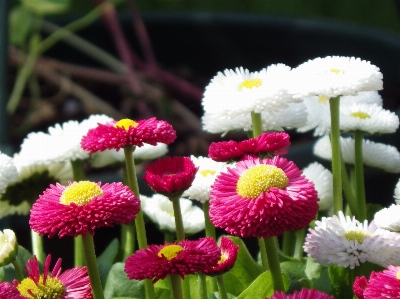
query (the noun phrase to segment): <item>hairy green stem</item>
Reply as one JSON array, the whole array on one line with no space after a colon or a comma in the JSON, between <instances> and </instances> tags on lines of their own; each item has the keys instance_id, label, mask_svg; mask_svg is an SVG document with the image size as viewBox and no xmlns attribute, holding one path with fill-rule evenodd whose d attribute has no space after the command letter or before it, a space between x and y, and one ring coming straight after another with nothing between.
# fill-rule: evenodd
<instances>
[{"instance_id":1,"label":"hairy green stem","mask_svg":"<svg viewBox=\"0 0 400 299\"><path fill-rule=\"evenodd\" d=\"M261 113L259 113L251 112L252 123L253 129L253 138L257 138L258 136L262 134L262 124Z\"/></svg>"},{"instance_id":2,"label":"hairy green stem","mask_svg":"<svg viewBox=\"0 0 400 299\"><path fill-rule=\"evenodd\" d=\"M296 233L292 231L293 232L285 232L283 236L283 240L282 251L285 255L292 257L293 257L297 240L296 237Z\"/></svg>"},{"instance_id":3,"label":"hairy green stem","mask_svg":"<svg viewBox=\"0 0 400 299\"><path fill-rule=\"evenodd\" d=\"M228 299L227 291L225 285L224 280L222 275L217 275L219 276L216 276L219 292L219 298L222 299Z\"/></svg>"},{"instance_id":4,"label":"hairy green stem","mask_svg":"<svg viewBox=\"0 0 400 299\"><path fill-rule=\"evenodd\" d=\"M185 299L187 298L183 297L182 288L182 282L180 276L176 274L171 274L170 277L172 288L173 298L176 299Z\"/></svg>"},{"instance_id":5,"label":"hairy green stem","mask_svg":"<svg viewBox=\"0 0 400 299\"><path fill-rule=\"evenodd\" d=\"M355 165L356 187L357 209L357 213L358 219L361 223L362 222L367 219L366 202L365 192L364 177L363 154L362 150L363 140L364 133L360 131L356 131L354 134L355 144Z\"/></svg>"},{"instance_id":6,"label":"hairy green stem","mask_svg":"<svg viewBox=\"0 0 400 299\"><path fill-rule=\"evenodd\" d=\"M277 250L277 242L276 237L269 237L271 238L266 238L264 239L268 258L269 267L272 277L274 289L276 291L284 291L284 287L281 270L279 258Z\"/></svg>"},{"instance_id":7,"label":"hairy green stem","mask_svg":"<svg viewBox=\"0 0 400 299\"><path fill-rule=\"evenodd\" d=\"M259 244L261 260L264 271L265 271L269 270L268 255L267 255L265 242L263 238L258 238L258 244Z\"/></svg>"},{"instance_id":8,"label":"hairy green stem","mask_svg":"<svg viewBox=\"0 0 400 299\"><path fill-rule=\"evenodd\" d=\"M32 250L33 256L34 254L37 258L39 262L44 263L46 256L44 251L43 242L43 238L37 233L32 230L31 231Z\"/></svg>"},{"instance_id":9,"label":"hairy green stem","mask_svg":"<svg viewBox=\"0 0 400 299\"><path fill-rule=\"evenodd\" d=\"M205 221L205 228L206 236L212 237L212 238L216 239L216 231L215 226L211 223L209 213L209 208L210 204L209 201L206 201L203 205L203 210Z\"/></svg>"},{"instance_id":10,"label":"hairy green stem","mask_svg":"<svg viewBox=\"0 0 400 299\"><path fill-rule=\"evenodd\" d=\"M16 277L16 278L20 283L24 278L23 271L21 265L16 257L12 262L11 262L14 268L15 273Z\"/></svg>"},{"instance_id":11,"label":"hairy green stem","mask_svg":"<svg viewBox=\"0 0 400 299\"><path fill-rule=\"evenodd\" d=\"M206 279L206 275L203 273L200 272L196 275L198 275L198 283L199 295L199 299L207 299L208 297L207 288Z\"/></svg>"},{"instance_id":12,"label":"hairy green stem","mask_svg":"<svg viewBox=\"0 0 400 299\"><path fill-rule=\"evenodd\" d=\"M177 197L172 197L168 198L172 201L173 206L175 223L176 229L177 240L179 241L183 241L185 239L185 235L183 222L181 210L180 205L180 196L175 196Z\"/></svg>"},{"instance_id":13,"label":"hairy green stem","mask_svg":"<svg viewBox=\"0 0 400 299\"><path fill-rule=\"evenodd\" d=\"M297 230L295 233L295 238L296 242L294 250L294 257L300 261L303 259L303 255L304 251L303 247L304 243L305 237L306 228L304 228Z\"/></svg>"}]
</instances>

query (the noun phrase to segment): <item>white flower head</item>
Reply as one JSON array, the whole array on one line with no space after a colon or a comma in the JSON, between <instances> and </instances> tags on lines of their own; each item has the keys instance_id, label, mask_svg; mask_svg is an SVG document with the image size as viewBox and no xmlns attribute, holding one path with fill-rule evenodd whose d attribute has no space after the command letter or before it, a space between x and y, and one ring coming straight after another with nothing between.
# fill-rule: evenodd
<instances>
[{"instance_id":1,"label":"white flower head","mask_svg":"<svg viewBox=\"0 0 400 299\"><path fill-rule=\"evenodd\" d=\"M333 177L331 171L327 169L318 162L314 162L307 166L303 171L303 175L310 181L314 183L316 190L318 194L319 202L318 201L320 211L327 211L331 209L333 205Z\"/></svg>"},{"instance_id":2,"label":"white flower head","mask_svg":"<svg viewBox=\"0 0 400 299\"><path fill-rule=\"evenodd\" d=\"M381 106L382 106L383 102L383 100L380 94L375 90L373 91L360 91L357 95L347 96L341 96L340 101L340 105L345 104L347 105L355 103L359 104L363 103L366 104L375 104Z\"/></svg>"},{"instance_id":3,"label":"white flower head","mask_svg":"<svg viewBox=\"0 0 400 299\"><path fill-rule=\"evenodd\" d=\"M312 59L300 65L292 70L292 78L290 82L289 92L299 98L310 96L319 96L334 97L344 95L355 95L361 91L366 91L379 90L383 88L383 84L382 80L383 76L378 67L367 61L352 57L328 56L328 57Z\"/></svg>"},{"instance_id":4,"label":"white flower head","mask_svg":"<svg viewBox=\"0 0 400 299\"><path fill-rule=\"evenodd\" d=\"M388 208L384 208L376 213L375 212L374 218L374 222L377 227L383 229L393 232L395 232L399 233L400 231L400 220L399 216L400 212L400 205L393 204Z\"/></svg>"},{"instance_id":5,"label":"white flower head","mask_svg":"<svg viewBox=\"0 0 400 299\"><path fill-rule=\"evenodd\" d=\"M329 133L330 129L330 122L328 125L325 121L326 119L330 119L330 113L329 98L322 96L313 96L309 97L304 97L303 101L307 109L307 122L302 126L298 127L297 132L306 132L315 129L314 136L321 136Z\"/></svg>"},{"instance_id":6,"label":"white flower head","mask_svg":"<svg viewBox=\"0 0 400 299\"><path fill-rule=\"evenodd\" d=\"M346 216L346 218L340 210L339 216L327 217L323 217L321 221L316 221L315 225L315 229L311 229L306 238L304 248L310 257L314 258L317 262L326 267L336 265L353 269L362 263L369 262L385 267L389 265L399 265L400 261L400 238L397 234L377 228L373 222L368 225L368 222L361 223L354 218Z\"/></svg>"},{"instance_id":7,"label":"white flower head","mask_svg":"<svg viewBox=\"0 0 400 299\"><path fill-rule=\"evenodd\" d=\"M183 194L184 197L188 197L193 200L197 200L204 204L206 202L210 200L210 194L211 186L214 182L216 178L226 167L226 163L222 162L217 162L207 157L199 157L191 156L191 160L192 160L196 167L199 167L194 180L192 184Z\"/></svg>"},{"instance_id":8,"label":"white flower head","mask_svg":"<svg viewBox=\"0 0 400 299\"><path fill-rule=\"evenodd\" d=\"M400 204L400 180L399 180L396 185L395 188L394 193L394 197L397 204Z\"/></svg>"},{"instance_id":9,"label":"white flower head","mask_svg":"<svg viewBox=\"0 0 400 299\"><path fill-rule=\"evenodd\" d=\"M0 152L0 194L5 192L5 190L9 184L16 182L18 179L18 174L16 166L15 166L12 158Z\"/></svg>"},{"instance_id":10,"label":"white flower head","mask_svg":"<svg viewBox=\"0 0 400 299\"><path fill-rule=\"evenodd\" d=\"M2 267L14 261L17 255L18 251L18 245L15 233L11 230L9 229L5 229L2 231L0 231L0 266Z\"/></svg>"},{"instance_id":11,"label":"white flower head","mask_svg":"<svg viewBox=\"0 0 400 299\"><path fill-rule=\"evenodd\" d=\"M389 145L378 143L365 139L364 139L362 144L363 160L364 165L371 167L376 168L392 173L400 173L400 154L396 147ZM343 159L346 164L355 164L355 141L350 137L345 138L341 137L340 140ZM313 153L319 157L328 160L332 160L332 152L330 140L328 136L324 136L317 141L314 146Z\"/></svg>"},{"instance_id":12,"label":"white flower head","mask_svg":"<svg viewBox=\"0 0 400 299\"><path fill-rule=\"evenodd\" d=\"M148 197L141 195L141 202L143 211L150 219L153 222L158 226L161 231L176 232L173 204L168 198L160 194L155 194L151 197ZM184 232L189 235L197 233L204 230L205 224L204 214L202 209L192 204L192 201L184 198L180 198L180 205L184 229Z\"/></svg>"},{"instance_id":13,"label":"white flower head","mask_svg":"<svg viewBox=\"0 0 400 299\"><path fill-rule=\"evenodd\" d=\"M246 114L253 112L259 113L263 111L268 112L271 114L275 113L282 109L286 108L288 104L295 101L291 95L287 93L285 86L289 77L290 71L290 67L283 64L272 65L257 72L252 72L243 68L237 68L233 70L228 69L223 72L219 72L211 81L205 90L202 104L206 113L216 114L222 114L231 117Z\"/></svg>"}]
</instances>

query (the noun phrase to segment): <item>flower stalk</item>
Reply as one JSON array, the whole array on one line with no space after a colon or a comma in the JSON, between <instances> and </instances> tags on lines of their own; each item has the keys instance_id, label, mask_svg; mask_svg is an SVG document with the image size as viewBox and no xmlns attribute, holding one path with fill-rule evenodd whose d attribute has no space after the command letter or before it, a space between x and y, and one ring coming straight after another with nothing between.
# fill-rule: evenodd
<instances>
[{"instance_id":1,"label":"flower stalk","mask_svg":"<svg viewBox=\"0 0 400 299\"><path fill-rule=\"evenodd\" d=\"M367 219L366 204L364 178L363 154L362 149L363 139L364 133L358 130L354 133L355 145L355 171L356 187L357 209L358 220L362 222Z\"/></svg>"}]
</instances>

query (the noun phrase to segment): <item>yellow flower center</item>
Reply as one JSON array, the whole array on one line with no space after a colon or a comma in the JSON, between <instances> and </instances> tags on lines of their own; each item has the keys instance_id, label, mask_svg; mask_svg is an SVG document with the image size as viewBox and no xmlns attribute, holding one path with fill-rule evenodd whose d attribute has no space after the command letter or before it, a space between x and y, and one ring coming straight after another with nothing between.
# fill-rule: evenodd
<instances>
[{"instance_id":1,"label":"yellow flower center","mask_svg":"<svg viewBox=\"0 0 400 299\"><path fill-rule=\"evenodd\" d=\"M353 230L345 233L344 237L349 241L356 241L360 244L362 244L364 240L365 237L368 236L372 237L372 235L368 233L361 231Z\"/></svg>"},{"instance_id":2,"label":"yellow flower center","mask_svg":"<svg viewBox=\"0 0 400 299\"><path fill-rule=\"evenodd\" d=\"M329 70L331 71L329 72L335 73L333 74L337 74L342 73L342 74L345 72L339 69L335 69L333 68Z\"/></svg>"},{"instance_id":3,"label":"yellow flower center","mask_svg":"<svg viewBox=\"0 0 400 299\"><path fill-rule=\"evenodd\" d=\"M239 195L245 198L256 198L263 192L267 192L271 187L275 187L281 189L285 188L289 184L289 180L282 169L272 165L261 164L248 169L242 173L238 181L236 190Z\"/></svg>"},{"instance_id":4,"label":"yellow flower center","mask_svg":"<svg viewBox=\"0 0 400 299\"><path fill-rule=\"evenodd\" d=\"M399 281L400 279L400 272L399 270L396 274L396 277Z\"/></svg>"},{"instance_id":5,"label":"yellow flower center","mask_svg":"<svg viewBox=\"0 0 400 299\"><path fill-rule=\"evenodd\" d=\"M364 112L360 111L358 112L351 113L351 116L356 117L362 119L366 119L370 118L370 115Z\"/></svg>"},{"instance_id":6,"label":"yellow flower center","mask_svg":"<svg viewBox=\"0 0 400 299\"><path fill-rule=\"evenodd\" d=\"M258 87L262 85L262 83L261 79L256 78L254 79L247 79L240 83L238 88L241 92L243 88L250 89L252 89L254 87Z\"/></svg>"},{"instance_id":7,"label":"yellow flower center","mask_svg":"<svg viewBox=\"0 0 400 299\"><path fill-rule=\"evenodd\" d=\"M121 120L117 122L114 126L116 128L125 128L123 129L127 130L131 127L136 128L138 125L138 123L130 119L121 119Z\"/></svg>"},{"instance_id":8,"label":"yellow flower center","mask_svg":"<svg viewBox=\"0 0 400 299\"><path fill-rule=\"evenodd\" d=\"M87 181L82 181L78 182L75 182L66 188L62 193L60 200L60 204L68 205L73 202L77 205L82 206L88 204L92 200L97 197L101 196L103 193L102 189L95 183Z\"/></svg>"},{"instance_id":9,"label":"yellow flower center","mask_svg":"<svg viewBox=\"0 0 400 299\"><path fill-rule=\"evenodd\" d=\"M184 248L178 245L168 245L164 247L158 252L158 256L160 257L164 257L168 260L170 260L176 257L180 251L184 250Z\"/></svg>"},{"instance_id":10,"label":"yellow flower center","mask_svg":"<svg viewBox=\"0 0 400 299\"><path fill-rule=\"evenodd\" d=\"M218 264L220 264L224 262L228 259L228 255L224 253L222 253L219 262L218 260Z\"/></svg>"},{"instance_id":11,"label":"yellow flower center","mask_svg":"<svg viewBox=\"0 0 400 299\"><path fill-rule=\"evenodd\" d=\"M215 171L211 170L205 170L198 172L203 176L205 177L209 175L213 176L215 175Z\"/></svg>"},{"instance_id":12,"label":"yellow flower center","mask_svg":"<svg viewBox=\"0 0 400 299\"><path fill-rule=\"evenodd\" d=\"M326 104L327 100L327 97L325 96L322 96L318 97L318 102L325 104Z\"/></svg>"},{"instance_id":13,"label":"yellow flower center","mask_svg":"<svg viewBox=\"0 0 400 299\"><path fill-rule=\"evenodd\" d=\"M21 281L17 288L21 295L28 298L37 299L60 299L64 297L66 292L64 287L60 280L56 278L47 276L45 284L43 282L43 275L40 275L39 281L37 285L31 278L26 278ZM33 296L27 291L29 290L35 296Z\"/></svg>"}]
</instances>

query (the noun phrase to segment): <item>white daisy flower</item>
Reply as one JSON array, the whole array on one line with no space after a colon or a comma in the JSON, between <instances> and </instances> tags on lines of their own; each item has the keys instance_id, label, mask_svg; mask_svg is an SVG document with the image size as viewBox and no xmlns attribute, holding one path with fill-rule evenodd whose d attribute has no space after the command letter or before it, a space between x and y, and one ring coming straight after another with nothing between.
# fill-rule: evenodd
<instances>
[{"instance_id":1,"label":"white daisy flower","mask_svg":"<svg viewBox=\"0 0 400 299\"><path fill-rule=\"evenodd\" d=\"M399 180L396 185L395 188L394 193L394 197L397 204L400 204L400 180Z\"/></svg>"},{"instance_id":2,"label":"white daisy flower","mask_svg":"<svg viewBox=\"0 0 400 299\"><path fill-rule=\"evenodd\" d=\"M400 205L393 204L388 208L384 208L376 213L375 212L374 218L374 222L377 227L383 229L393 232L395 232L399 233L400 231L400 221L399 217L400 209Z\"/></svg>"},{"instance_id":3,"label":"white daisy flower","mask_svg":"<svg viewBox=\"0 0 400 299\"><path fill-rule=\"evenodd\" d=\"M374 90L375 91L360 91L357 95L351 96L341 96L340 100L340 104L345 104L347 105L355 103L374 104L378 104L376 105L382 106L383 102L383 100L381 96L378 92Z\"/></svg>"},{"instance_id":4,"label":"white daisy flower","mask_svg":"<svg viewBox=\"0 0 400 299\"><path fill-rule=\"evenodd\" d=\"M106 150L102 152L97 152L91 155L90 158L91 165L95 168L99 168L104 167L115 164L121 164L125 163L125 155L123 150ZM154 146L146 143L140 147L135 147L135 150L133 152L133 156L135 163L139 163L142 161L146 161L153 160L159 158L163 156L168 152L168 148L167 144L159 143Z\"/></svg>"},{"instance_id":5,"label":"white daisy flower","mask_svg":"<svg viewBox=\"0 0 400 299\"><path fill-rule=\"evenodd\" d=\"M150 219L153 222L158 226L161 231L176 232L173 204L168 198L160 194L155 194L151 197L148 197L141 195L141 206L144 212ZM191 200L183 198L180 198L180 206L185 234L191 235L204 230L205 226L204 221L205 221L202 209L192 204Z\"/></svg>"},{"instance_id":6,"label":"white daisy flower","mask_svg":"<svg viewBox=\"0 0 400 299\"><path fill-rule=\"evenodd\" d=\"M288 105L288 107L272 115L267 112L261 112L262 126L262 131L283 131L286 127L287 129L296 128L302 126L306 123L307 117L305 104L301 102L302 103L292 103ZM203 130L212 133L219 133L223 134L235 130L252 131L252 121L250 113L233 117L229 117L223 113L211 113L205 112L202 118Z\"/></svg>"},{"instance_id":7,"label":"white daisy flower","mask_svg":"<svg viewBox=\"0 0 400 299\"><path fill-rule=\"evenodd\" d=\"M324 58L318 58L310 60L300 65L292 70L292 77L290 81L289 93L293 93L294 97L300 98L310 96L319 96L334 97L342 95L355 95L361 91L366 91L379 90L383 88L383 84L382 80L383 76L378 67L367 61L352 57L329 56Z\"/></svg>"},{"instance_id":8,"label":"white daisy flower","mask_svg":"<svg viewBox=\"0 0 400 299\"><path fill-rule=\"evenodd\" d=\"M207 157L199 157L191 156L191 160L192 160L196 167L199 167L194 180L191 186L184 192L182 196L187 197L193 200L197 200L204 204L206 202L210 200L210 194L211 186L214 182L216 178L220 173L226 167L226 163L221 162L217 162Z\"/></svg>"},{"instance_id":9,"label":"white daisy flower","mask_svg":"<svg viewBox=\"0 0 400 299\"><path fill-rule=\"evenodd\" d=\"M28 134L21 146L20 154L30 158L31 163L44 164L50 164L78 160L84 160L89 158L89 154L81 148L80 143L83 136L87 134L88 130L97 126L98 123L105 123L110 121L113 119L103 115L94 115L85 120L80 123L76 121L69 121L62 124L57 124L53 127L48 127L48 133L38 132Z\"/></svg>"},{"instance_id":10,"label":"white daisy flower","mask_svg":"<svg viewBox=\"0 0 400 299\"><path fill-rule=\"evenodd\" d=\"M18 179L18 174L16 166L15 166L12 158L0 152L0 194L4 193L8 185L17 181Z\"/></svg>"},{"instance_id":11,"label":"white daisy flower","mask_svg":"<svg viewBox=\"0 0 400 299\"><path fill-rule=\"evenodd\" d=\"M363 153L363 163L367 166L383 170L387 172L396 173L400 173L400 154L396 147L389 145L378 143L365 139L363 139L362 149ZM349 137L345 138L341 137L341 147L343 159L346 164L355 165L355 143L353 138ZM329 136L325 136L316 141L313 152L318 157L328 160L332 159L332 152Z\"/></svg>"},{"instance_id":12,"label":"white daisy flower","mask_svg":"<svg viewBox=\"0 0 400 299\"><path fill-rule=\"evenodd\" d=\"M306 238L304 248L310 257L314 258L316 262L326 267L336 265L353 269L362 263L369 262L385 267L389 265L400 265L400 237L395 233L377 228L373 222L368 225L368 222L361 223L354 218L346 216L346 218L340 210L339 216L327 217L323 217L321 221L315 221L315 229L311 229Z\"/></svg>"},{"instance_id":13,"label":"white daisy flower","mask_svg":"<svg viewBox=\"0 0 400 299\"><path fill-rule=\"evenodd\" d=\"M303 171L303 175L309 180L314 183L316 190L318 194L319 202L318 201L320 211L327 211L332 208L333 204L333 177L331 171L327 169L318 162L314 162L307 166Z\"/></svg>"},{"instance_id":14,"label":"white daisy flower","mask_svg":"<svg viewBox=\"0 0 400 299\"><path fill-rule=\"evenodd\" d=\"M263 111L273 114L287 107L289 103L296 101L291 95L287 93L285 86L289 77L290 71L290 67L283 64L276 64L263 69L258 72L252 72L243 68L238 68L235 70L226 69L223 73L219 72L211 81L205 90L202 104L206 113L226 115L228 118L253 112L259 113Z\"/></svg>"}]
</instances>

